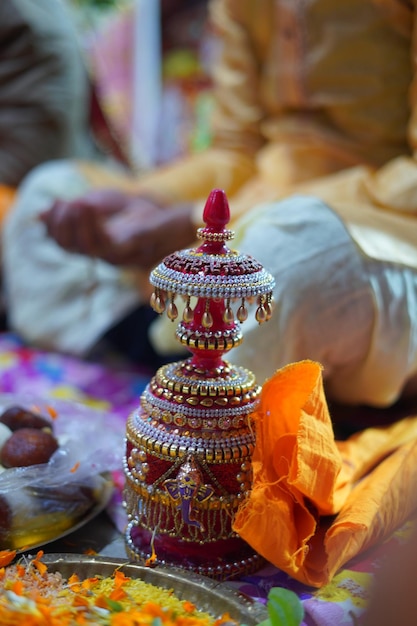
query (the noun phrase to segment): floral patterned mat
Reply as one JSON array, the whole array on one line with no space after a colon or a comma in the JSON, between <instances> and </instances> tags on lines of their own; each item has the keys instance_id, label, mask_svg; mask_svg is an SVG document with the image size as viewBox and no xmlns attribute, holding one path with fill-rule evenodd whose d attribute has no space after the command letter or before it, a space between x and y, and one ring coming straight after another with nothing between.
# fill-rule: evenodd
<instances>
[{"instance_id":1,"label":"floral patterned mat","mask_svg":"<svg viewBox=\"0 0 417 626\"><path fill-rule=\"evenodd\" d=\"M109 413L120 427L122 437L126 418L137 405L141 394L151 375L141 370L84 361L72 357L31 348L27 346L13 333L0 334L0 393L33 394L37 396L84 403L89 406ZM374 573L380 568L389 549L407 541L415 522L408 522L387 541L355 559L336 575L330 584L319 590L304 586L271 565L267 565L259 572L233 583L239 590L256 599L264 602L270 589L279 586L294 590L302 600L305 609L304 626L357 626L363 623L365 610ZM116 495L109 512L116 526L121 530L125 522L120 495L123 479L121 471L119 476L115 475Z\"/></svg>"},{"instance_id":2,"label":"floral patterned mat","mask_svg":"<svg viewBox=\"0 0 417 626\"><path fill-rule=\"evenodd\" d=\"M35 349L27 346L13 333L0 334L0 393L30 394L75 402L82 402L93 408L110 412L123 423L131 410L137 406L141 394L150 377L149 373L132 368L128 369L118 366L104 366L98 363L84 361L73 357Z\"/></svg>"}]
</instances>

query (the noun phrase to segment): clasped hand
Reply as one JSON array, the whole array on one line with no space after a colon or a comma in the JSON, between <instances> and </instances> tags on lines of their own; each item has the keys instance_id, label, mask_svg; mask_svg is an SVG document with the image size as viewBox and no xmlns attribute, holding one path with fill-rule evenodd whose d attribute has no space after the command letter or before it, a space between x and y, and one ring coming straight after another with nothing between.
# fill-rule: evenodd
<instances>
[{"instance_id":1,"label":"clasped hand","mask_svg":"<svg viewBox=\"0 0 417 626\"><path fill-rule=\"evenodd\" d=\"M191 244L195 239L195 228L191 220L192 206L186 204L165 206L148 196L130 195L115 190L103 189L93 191L80 198L73 200L56 200L50 209L40 214L40 219L45 225L48 235L67 251L103 259L111 264L121 266L133 266L148 269L152 267L168 254Z\"/></svg>"}]
</instances>

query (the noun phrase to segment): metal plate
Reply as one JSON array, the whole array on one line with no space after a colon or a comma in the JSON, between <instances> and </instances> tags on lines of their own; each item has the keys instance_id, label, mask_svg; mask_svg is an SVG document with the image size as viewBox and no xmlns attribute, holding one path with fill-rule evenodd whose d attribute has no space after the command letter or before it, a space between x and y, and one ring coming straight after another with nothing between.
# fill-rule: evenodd
<instances>
[{"instance_id":1,"label":"metal plate","mask_svg":"<svg viewBox=\"0 0 417 626\"><path fill-rule=\"evenodd\" d=\"M215 618L227 613L236 621L247 626L255 626L267 618L266 608L261 604L222 583L210 579L196 574L185 574L183 570L159 567L153 568L131 563L122 559L110 559L105 557L68 554L52 554L43 556L42 560L48 567L48 571L61 573L63 577L68 578L75 572L80 578L88 578L98 575L106 577L111 576L116 568L120 568L126 575L132 578L138 578L153 585L173 590L176 596L181 599L186 599L196 605L199 610L209 613Z\"/></svg>"}]
</instances>

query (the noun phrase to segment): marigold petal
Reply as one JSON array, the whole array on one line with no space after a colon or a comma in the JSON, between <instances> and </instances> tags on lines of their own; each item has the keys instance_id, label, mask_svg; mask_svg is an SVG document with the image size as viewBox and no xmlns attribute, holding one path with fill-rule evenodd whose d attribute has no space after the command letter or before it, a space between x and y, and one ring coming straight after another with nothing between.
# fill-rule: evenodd
<instances>
[{"instance_id":1,"label":"marigold petal","mask_svg":"<svg viewBox=\"0 0 417 626\"><path fill-rule=\"evenodd\" d=\"M82 606L86 607L90 604L89 603L86 597L82 595L76 594L73 600L73 605L78 607Z\"/></svg>"},{"instance_id":2,"label":"marigold petal","mask_svg":"<svg viewBox=\"0 0 417 626\"><path fill-rule=\"evenodd\" d=\"M79 580L79 579L78 575L75 573L73 574L72 574L68 580L68 582L70 585L81 582Z\"/></svg>"},{"instance_id":3,"label":"marigold petal","mask_svg":"<svg viewBox=\"0 0 417 626\"><path fill-rule=\"evenodd\" d=\"M34 567L38 570L41 575L43 575L46 573L47 569L47 565L44 565L46 564L40 561L36 560L33 563Z\"/></svg>"},{"instance_id":4,"label":"marigold petal","mask_svg":"<svg viewBox=\"0 0 417 626\"><path fill-rule=\"evenodd\" d=\"M17 565L16 563L17 575L21 577L23 577L24 576L26 572L26 568L22 565L18 563Z\"/></svg>"},{"instance_id":5,"label":"marigold petal","mask_svg":"<svg viewBox=\"0 0 417 626\"><path fill-rule=\"evenodd\" d=\"M185 611L191 613L193 613L196 609L196 607L192 602L188 601L184 601L183 606Z\"/></svg>"},{"instance_id":6,"label":"marigold petal","mask_svg":"<svg viewBox=\"0 0 417 626\"><path fill-rule=\"evenodd\" d=\"M128 582L132 579L131 578L126 576L122 571L118 570L117 569L114 573L115 585L117 587L119 587L127 582Z\"/></svg>"},{"instance_id":7,"label":"marigold petal","mask_svg":"<svg viewBox=\"0 0 417 626\"><path fill-rule=\"evenodd\" d=\"M56 419L58 416L58 414L56 410L51 406L47 406L46 409L48 413L52 419Z\"/></svg>"},{"instance_id":8,"label":"marigold petal","mask_svg":"<svg viewBox=\"0 0 417 626\"><path fill-rule=\"evenodd\" d=\"M236 624L236 621L232 618L228 612L224 613L219 619L216 620L213 626L221 626L224 624L228 624L228 625L232 624Z\"/></svg>"},{"instance_id":9,"label":"marigold petal","mask_svg":"<svg viewBox=\"0 0 417 626\"><path fill-rule=\"evenodd\" d=\"M91 556L96 556L98 554L94 549L90 548L89 548L84 551L85 556L86 555Z\"/></svg>"},{"instance_id":10,"label":"marigold petal","mask_svg":"<svg viewBox=\"0 0 417 626\"><path fill-rule=\"evenodd\" d=\"M94 604L99 608L103 608L107 609L108 607L108 605L106 599L103 595L96 597Z\"/></svg>"},{"instance_id":11,"label":"marigold petal","mask_svg":"<svg viewBox=\"0 0 417 626\"><path fill-rule=\"evenodd\" d=\"M16 555L16 550L1 550L0 553L0 566L4 567L5 566L6 566L12 562Z\"/></svg>"},{"instance_id":12,"label":"marigold petal","mask_svg":"<svg viewBox=\"0 0 417 626\"><path fill-rule=\"evenodd\" d=\"M118 601L123 599L127 597L127 595L125 591L124 590L120 588L116 588L111 592L109 596L111 600Z\"/></svg>"},{"instance_id":13,"label":"marigold petal","mask_svg":"<svg viewBox=\"0 0 417 626\"><path fill-rule=\"evenodd\" d=\"M74 473L78 470L80 466L80 462L76 462L70 470L70 473Z\"/></svg>"},{"instance_id":14,"label":"marigold petal","mask_svg":"<svg viewBox=\"0 0 417 626\"><path fill-rule=\"evenodd\" d=\"M17 580L13 582L12 588L13 592L17 595L21 596L23 593L23 588L24 590L23 584L21 580Z\"/></svg>"},{"instance_id":15,"label":"marigold petal","mask_svg":"<svg viewBox=\"0 0 417 626\"><path fill-rule=\"evenodd\" d=\"M150 601L144 604L143 607L144 612L147 612L154 617L162 617L164 613L163 606L162 608L159 604Z\"/></svg>"}]
</instances>

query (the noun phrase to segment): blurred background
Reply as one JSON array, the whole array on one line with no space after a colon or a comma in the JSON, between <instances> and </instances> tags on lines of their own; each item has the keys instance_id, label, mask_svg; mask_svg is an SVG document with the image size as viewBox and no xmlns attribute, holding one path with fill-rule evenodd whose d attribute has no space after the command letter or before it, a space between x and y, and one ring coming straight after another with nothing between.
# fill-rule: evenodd
<instances>
[{"instance_id":1,"label":"blurred background","mask_svg":"<svg viewBox=\"0 0 417 626\"><path fill-rule=\"evenodd\" d=\"M187 153L204 149L210 142L209 119L212 106L211 87L208 72L216 47L214 34L211 30L207 18L207 0L66 0L71 10L89 70L94 91L92 116L96 135L103 143L103 147L113 152L119 150L121 158L134 170L147 169Z\"/></svg>"}]
</instances>

